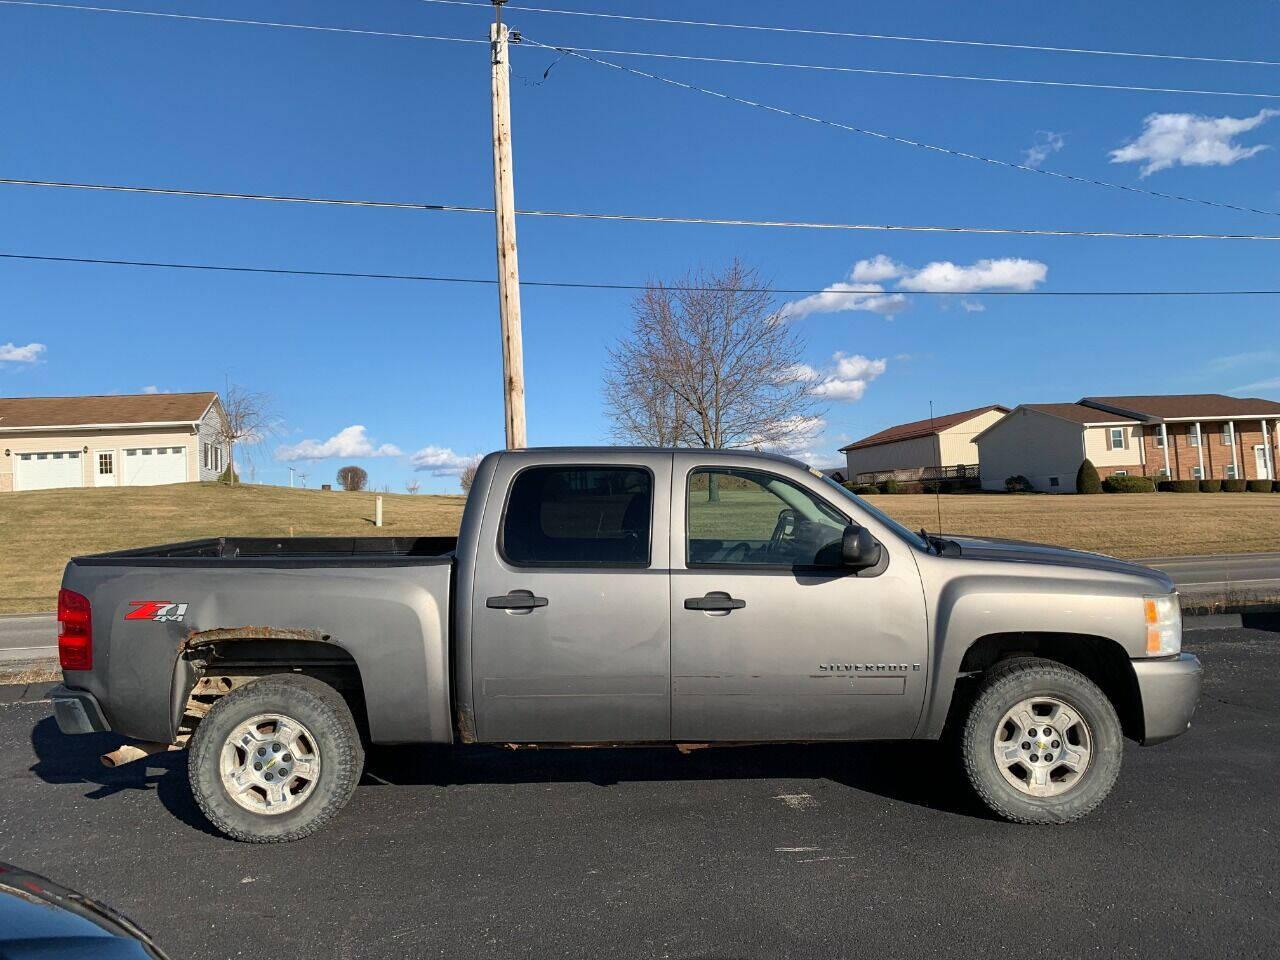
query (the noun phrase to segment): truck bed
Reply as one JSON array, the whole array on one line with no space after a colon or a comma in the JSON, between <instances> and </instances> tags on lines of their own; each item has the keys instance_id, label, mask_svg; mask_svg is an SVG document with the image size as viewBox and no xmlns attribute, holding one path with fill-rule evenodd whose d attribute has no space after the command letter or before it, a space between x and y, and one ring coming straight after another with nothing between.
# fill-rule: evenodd
<instances>
[{"instance_id":1,"label":"truck bed","mask_svg":"<svg viewBox=\"0 0 1280 960\"><path fill-rule=\"evenodd\" d=\"M167 544L128 549L74 558L76 563L85 565L280 566L307 565L390 565L450 563L457 545L457 537L214 537Z\"/></svg>"}]
</instances>

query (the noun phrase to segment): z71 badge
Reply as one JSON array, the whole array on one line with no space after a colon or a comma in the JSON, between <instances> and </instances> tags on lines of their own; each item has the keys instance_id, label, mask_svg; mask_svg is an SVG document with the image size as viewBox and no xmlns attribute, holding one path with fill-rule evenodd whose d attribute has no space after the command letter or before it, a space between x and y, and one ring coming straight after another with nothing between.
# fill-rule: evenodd
<instances>
[{"instance_id":1,"label":"z71 badge","mask_svg":"<svg viewBox=\"0 0 1280 960\"><path fill-rule=\"evenodd\" d=\"M136 608L125 615L124 620L144 620L156 622L183 622L189 604L166 601L129 601L130 606Z\"/></svg>"}]
</instances>

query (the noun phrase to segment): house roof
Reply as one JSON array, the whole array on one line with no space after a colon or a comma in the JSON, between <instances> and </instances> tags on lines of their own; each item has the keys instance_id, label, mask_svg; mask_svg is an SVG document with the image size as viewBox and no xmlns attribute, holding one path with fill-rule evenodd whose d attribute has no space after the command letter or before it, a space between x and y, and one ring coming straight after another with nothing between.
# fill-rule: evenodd
<instances>
[{"instance_id":1,"label":"house roof","mask_svg":"<svg viewBox=\"0 0 1280 960\"><path fill-rule=\"evenodd\" d=\"M198 421L217 398L216 392L190 393L57 397L0 398L0 431L6 430L79 426L190 423Z\"/></svg>"},{"instance_id":2,"label":"house roof","mask_svg":"<svg viewBox=\"0 0 1280 960\"><path fill-rule=\"evenodd\" d=\"M843 452L927 436L937 433L985 413L996 410L1008 413L1010 409L996 403L978 408L893 426L840 448Z\"/></svg>"},{"instance_id":3,"label":"house roof","mask_svg":"<svg viewBox=\"0 0 1280 960\"><path fill-rule=\"evenodd\" d=\"M1136 419L1086 405L1082 403L1032 403L1021 405L1025 408L1082 424L1109 423L1137 423Z\"/></svg>"},{"instance_id":4,"label":"house roof","mask_svg":"<svg viewBox=\"0 0 1280 960\"><path fill-rule=\"evenodd\" d=\"M1280 415L1280 403L1257 398L1240 398L1217 394L1186 394L1182 395L1154 395L1085 397L1080 403L1123 411L1140 419L1187 419L1199 417L1249 417L1261 415Z\"/></svg>"}]
</instances>

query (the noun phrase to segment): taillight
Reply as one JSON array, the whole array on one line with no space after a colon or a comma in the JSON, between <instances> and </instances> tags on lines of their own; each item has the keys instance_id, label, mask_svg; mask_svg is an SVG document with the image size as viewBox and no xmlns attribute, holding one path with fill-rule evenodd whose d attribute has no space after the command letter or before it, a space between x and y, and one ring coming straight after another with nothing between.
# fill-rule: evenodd
<instances>
[{"instance_id":1,"label":"taillight","mask_svg":"<svg viewBox=\"0 0 1280 960\"><path fill-rule=\"evenodd\" d=\"M88 670L92 668L92 637L91 608L89 600L81 594L62 588L58 595L57 618L60 626L58 640L60 666L64 670Z\"/></svg>"}]
</instances>

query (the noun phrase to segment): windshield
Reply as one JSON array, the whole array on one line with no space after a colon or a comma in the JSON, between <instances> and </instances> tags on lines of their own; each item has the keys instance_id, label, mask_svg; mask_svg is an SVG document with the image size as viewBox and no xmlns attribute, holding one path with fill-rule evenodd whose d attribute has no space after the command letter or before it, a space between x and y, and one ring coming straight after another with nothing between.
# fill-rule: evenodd
<instances>
[{"instance_id":1,"label":"windshield","mask_svg":"<svg viewBox=\"0 0 1280 960\"><path fill-rule=\"evenodd\" d=\"M926 551L930 549L929 544L917 534L900 523L862 498L854 494L841 484L824 474L821 479L831 487L838 491L843 497L855 502L859 508L872 515L878 521L891 529L902 538L918 548Z\"/></svg>"}]
</instances>

